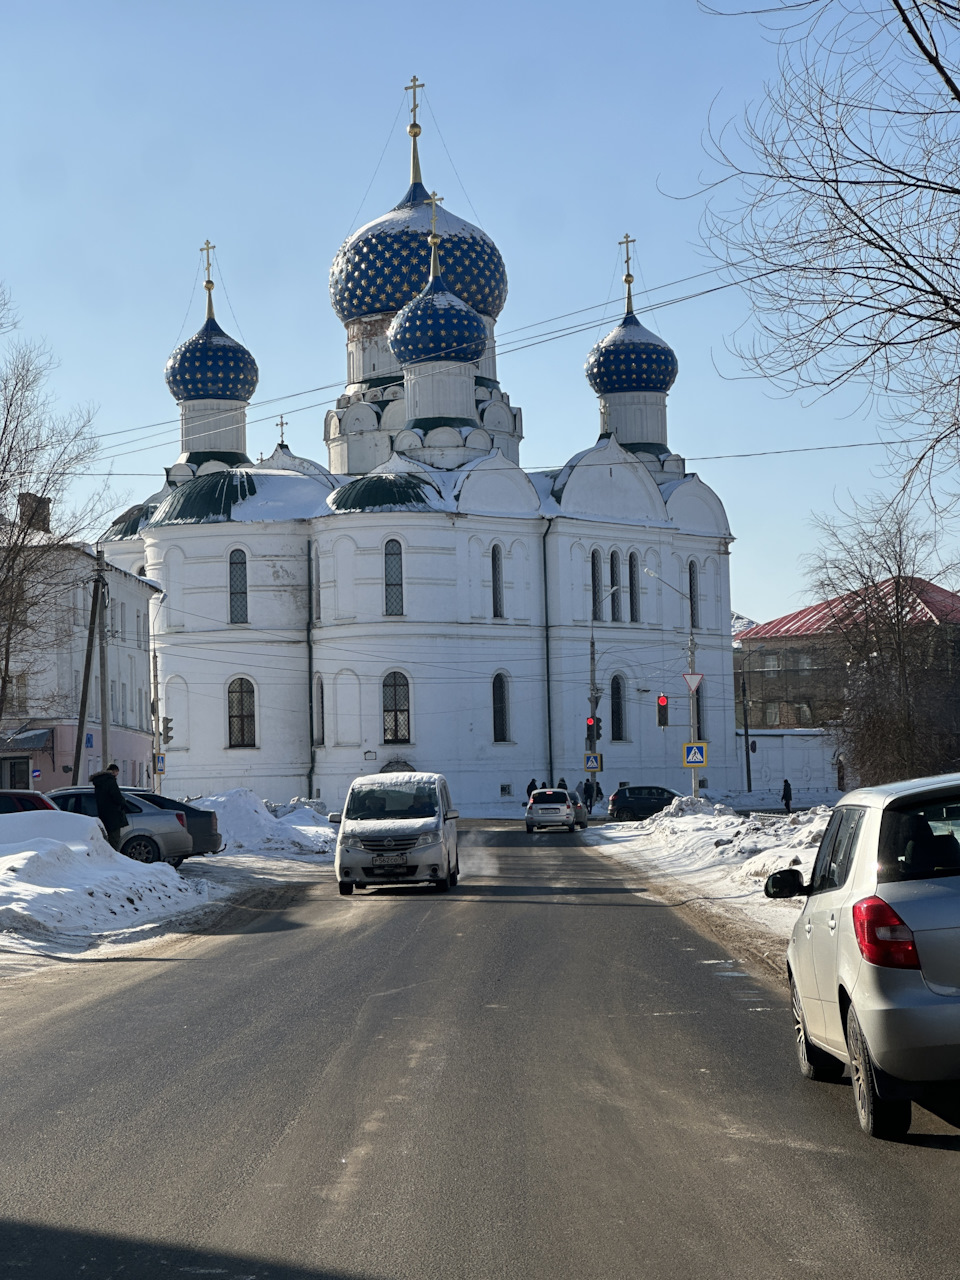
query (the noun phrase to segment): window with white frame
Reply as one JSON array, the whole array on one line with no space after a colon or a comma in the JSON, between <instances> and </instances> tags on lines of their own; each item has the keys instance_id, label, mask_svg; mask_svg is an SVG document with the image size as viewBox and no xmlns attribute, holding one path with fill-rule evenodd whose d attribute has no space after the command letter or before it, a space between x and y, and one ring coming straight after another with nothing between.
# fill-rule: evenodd
<instances>
[{"instance_id":1,"label":"window with white frame","mask_svg":"<svg viewBox=\"0 0 960 1280\"><path fill-rule=\"evenodd\" d=\"M618 622L622 620L621 584L621 561L619 552L613 550L610 557L610 585L611 617L612 621Z\"/></svg>"},{"instance_id":2,"label":"window with white frame","mask_svg":"<svg viewBox=\"0 0 960 1280\"><path fill-rule=\"evenodd\" d=\"M602 560L599 550L594 550L591 555L592 616L594 621L603 621L603 587Z\"/></svg>"},{"instance_id":3,"label":"window with white frame","mask_svg":"<svg viewBox=\"0 0 960 1280\"><path fill-rule=\"evenodd\" d=\"M385 543L384 554L385 614L389 616L402 616L404 611L402 549L400 542L394 538Z\"/></svg>"},{"instance_id":4,"label":"window with white frame","mask_svg":"<svg viewBox=\"0 0 960 1280\"><path fill-rule=\"evenodd\" d=\"M492 591L492 606L494 618L504 618L503 559L502 547L498 544L494 544L491 551Z\"/></svg>"},{"instance_id":5,"label":"window with white frame","mask_svg":"<svg viewBox=\"0 0 960 1280\"><path fill-rule=\"evenodd\" d=\"M409 682L403 673L395 671L385 675L382 686L383 710L383 743L406 743L410 741L410 703Z\"/></svg>"},{"instance_id":6,"label":"window with white frame","mask_svg":"<svg viewBox=\"0 0 960 1280\"><path fill-rule=\"evenodd\" d=\"M614 675L611 681L610 693L611 715L611 741L623 741L625 737L625 685L623 677L619 675Z\"/></svg>"},{"instance_id":7,"label":"window with white frame","mask_svg":"<svg viewBox=\"0 0 960 1280\"><path fill-rule=\"evenodd\" d=\"M228 731L230 747L256 747L256 711L254 686L249 679L239 677L230 682L228 689Z\"/></svg>"},{"instance_id":8,"label":"window with white frame","mask_svg":"<svg viewBox=\"0 0 960 1280\"><path fill-rule=\"evenodd\" d=\"M701 624L700 614L699 575L699 570L695 561L691 560L688 565L688 584L690 619L690 627L697 630Z\"/></svg>"},{"instance_id":9,"label":"window with white frame","mask_svg":"<svg viewBox=\"0 0 960 1280\"><path fill-rule=\"evenodd\" d=\"M629 583L629 597L630 623L639 623L641 619L640 606L640 574L639 555L634 552L629 555L628 565Z\"/></svg>"},{"instance_id":10,"label":"window with white frame","mask_svg":"<svg viewBox=\"0 0 960 1280\"><path fill-rule=\"evenodd\" d=\"M248 613L247 560L245 552L239 549L233 549L229 557L229 608L231 624L243 624L249 622Z\"/></svg>"}]
</instances>

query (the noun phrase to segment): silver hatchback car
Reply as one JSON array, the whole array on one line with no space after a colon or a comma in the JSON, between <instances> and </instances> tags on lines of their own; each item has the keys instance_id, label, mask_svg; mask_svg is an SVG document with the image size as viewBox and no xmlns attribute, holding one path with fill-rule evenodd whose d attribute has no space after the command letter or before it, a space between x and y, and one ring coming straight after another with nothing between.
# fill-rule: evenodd
<instances>
[{"instance_id":1,"label":"silver hatchback car","mask_svg":"<svg viewBox=\"0 0 960 1280\"><path fill-rule=\"evenodd\" d=\"M900 1137L910 1128L912 1101L955 1090L960 1079L960 773L861 789L847 794L834 810L818 850L809 885L794 867L776 872L766 881L765 892L770 898L806 897L786 952L798 1057L801 1072L809 1079L837 1080L849 1066L859 1120L864 1132L877 1137Z\"/></svg>"},{"instance_id":2,"label":"silver hatchback car","mask_svg":"<svg viewBox=\"0 0 960 1280\"><path fill-rule=\"evenodd\" d=\"M576 792L554 789L538 790L533 791L528 801L525 816L527 832L532 832L538 827L564 826L569 832L574 832L577 826L586 829L588 824L588 816L585 808Z\"/></svg>"}]
</instances>

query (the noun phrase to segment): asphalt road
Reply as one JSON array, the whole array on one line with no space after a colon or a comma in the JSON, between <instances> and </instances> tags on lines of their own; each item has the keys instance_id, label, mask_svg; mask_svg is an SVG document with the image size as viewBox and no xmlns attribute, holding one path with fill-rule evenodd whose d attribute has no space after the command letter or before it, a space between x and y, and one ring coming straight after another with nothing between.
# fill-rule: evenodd
<instances>
[{"instance_id":1,"label":"asphalt road","mask_svg":"<svg viewBox=\"0 0 960 1280\"><path fill-rule=\"evenodd\" d=\"M957 1276L959 1132L928 1112L916 1110L915 1132L905 1144L871 1143L858 1130L848 1085L810 1085L794 1071L787 999L696 930L638 874L583 847L580 837L491 827L463 833L461 886L445 897L430 889L378 890L341 900L332 880L279 890L264 908L235 909L212 934L185 938L129 960L74 962L0 984L0 1278L208 1277L319 1280L579 1280L822 1277Z\"/></svg>"}]
</instances>

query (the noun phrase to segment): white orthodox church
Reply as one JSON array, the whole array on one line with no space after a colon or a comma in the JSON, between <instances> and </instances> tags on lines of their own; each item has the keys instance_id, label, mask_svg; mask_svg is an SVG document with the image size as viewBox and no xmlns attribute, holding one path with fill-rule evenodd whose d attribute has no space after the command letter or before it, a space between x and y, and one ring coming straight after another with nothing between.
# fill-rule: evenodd
<instances>
[{"instance_id":1,"label":"white orthodox church","mask_svg":"<svg viewBox=\"0 0 960 1280\"><path fill-rule=\"evenodd\" d=\"M347 385L323 425L328 465L294 455L284 443L259 463L246 456L245 415L259 378L255 360L214 318L208 253L206 322L167 362L166 381L181 410L182 452L158 493L117 518L103 540L110 561L162 584L153 630L162 716L173 721L163 788L171 794L201 794L247 785L271 800L317 795L335 809L357 774L401 768L442 771L463 813L518 817L528 782L583 778L593 642L605 793L621 782L664 784L690 790L682 743L696 738L709 744L702 780L717 788L738 785L733 699L728 558L731 537L722 503L668 444L666 398L678 370L673 350L633 315L628 248L626 314L589 355L585 371L599 401L598 419L583 424L584 449L557 471L526 472L519 463L524 422L498 380L495 326L508 292L504 262L488 235L437 204L422 184L414 106L411 186L397 206L350 236L334 257L330 299L347 332ZM657 727L658 694L669 696L669 727ZM682 675L694 669L704 676L693 700Z\"/></svg>"}]
</instances>

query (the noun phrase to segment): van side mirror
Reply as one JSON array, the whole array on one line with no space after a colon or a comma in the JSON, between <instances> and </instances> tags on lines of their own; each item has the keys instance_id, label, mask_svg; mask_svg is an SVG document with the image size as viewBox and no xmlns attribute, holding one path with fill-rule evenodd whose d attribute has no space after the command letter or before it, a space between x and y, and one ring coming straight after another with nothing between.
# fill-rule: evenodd
<instances>
[{"instance_id":1,"label":"van side mirror","mask_svg":"<svg viewBox=\"0 0 960 1280\"><path fill-rule=\"evenodd\" d=\"M340 824L342 820L342 812L332 812L328 814L328 821L332 824Z\"/></svg>"},{"instance_id":2,"label":"van side mirror","mask_svg":"<svg viewBox=\"0 0 960 1280\"><path fill-rule=\"evenodd\" d=\"M765 897L776 899L786 899L798 896L808 896L809 891L803 880L801 872L797 868L791 867L773 873L767 878L764 888Z\"/></svg>"},{"instance_id":3,"label":"van side mirror","mask_svg":"<svg viewBox=\"0 0 960 1280\"><path fill-rule=\"evenodd\" d=\"M456 809L451 809L446 812L446 819L456 819L459 817L459 813Z\"/></svg>"}]
</instances>

